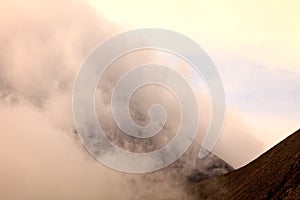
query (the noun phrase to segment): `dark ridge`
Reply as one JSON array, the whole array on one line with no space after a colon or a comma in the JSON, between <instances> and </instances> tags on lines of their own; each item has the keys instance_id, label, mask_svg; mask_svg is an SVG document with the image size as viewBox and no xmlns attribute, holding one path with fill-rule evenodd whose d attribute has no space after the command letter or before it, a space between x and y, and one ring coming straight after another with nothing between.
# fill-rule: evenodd
<instances>
[{"instance_id":1,"label":"dark ridge","mask_svg":"<svg viewBox=\"0 0 300 200\"><path fill-rule=\"evenodd\" d=\"M224 175L217 176L203 181L193 186L192 192L197 195L198 199L235 199L239 200L244 199L257 199L274 200L291 199L300 200L300 130L299 130L291 135L258 158L247 165L237 170Z\"/></svg>"}]
</instances>

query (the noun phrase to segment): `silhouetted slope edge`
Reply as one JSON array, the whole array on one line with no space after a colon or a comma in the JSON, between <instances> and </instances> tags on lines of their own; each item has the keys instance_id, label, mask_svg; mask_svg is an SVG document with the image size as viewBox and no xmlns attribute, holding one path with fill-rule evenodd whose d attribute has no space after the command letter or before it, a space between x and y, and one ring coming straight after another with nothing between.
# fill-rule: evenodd
<instances>
[{"instance_id":1,"label":"silhouetted slope edge","mask_svg":"<svg viewBox=\"0 0 300 200\"><path fill-rule=\"evenodd\" d=\"M243 167L237 170L224 175L219 176L208 179L195 185L193 189L199 199L236 199L240 200L245 199L291 199L300 200L300 130L299 130L288 137L255 160Z\"/></svg>"}]
</instances>

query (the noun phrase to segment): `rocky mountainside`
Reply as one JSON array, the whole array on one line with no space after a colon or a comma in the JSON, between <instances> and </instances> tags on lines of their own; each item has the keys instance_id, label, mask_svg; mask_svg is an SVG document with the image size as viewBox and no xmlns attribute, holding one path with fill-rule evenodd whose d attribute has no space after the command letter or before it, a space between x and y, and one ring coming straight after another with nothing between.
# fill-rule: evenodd
<instances>
[{"instance_id":1,"label":"rocky mountainside","mask_svg":"<svg viewBox=\"0 0 300 200\"><path fill-rule=\"evenodd\" d=\"M195 166L193 170L187 174L187 179L191 182L198 183L206 179L219 175L225 174L234 170L234 168L230 165L220 158L211 153L205 158L203 159L198 159Z\"/></svg>"},{"instance_id":2,"label":"rocky mountainside","mask_svg":"<svg viewBox=\"0 0 300 200\"><path fill-rule=\"evenodd\" d=\"M291 199L300 200L300 130L291 135L258 158L247 165L237 170L224 175L217 176L203 181L194 185L192 188L192 192L196 195L198 199L235 199L239 200L248 199L261 199L272 200Z\"/></svg>"},{"instance_id":3,"label":"rocky mountainside","mask_svg":"<svg viewBox=\"0 0 300 200\"><path fill-rule=\"evenodd\" d=\"M190 155L184 156L169 166L161 170L155 172L143 174L138 177L141 178L143 186L148 189L140 191L140 187L134 187L142 183L133 179L131 183L132 187L131 189L137 188L136 195L134 199L138 200L143 199L169 200L180 199L186 200L187 199L194 199L194 194L189 193L186 187L212 177L227 173L235 169L214 154L210 154L203 159L195 158Z\"/></svg>"}]
</instances>

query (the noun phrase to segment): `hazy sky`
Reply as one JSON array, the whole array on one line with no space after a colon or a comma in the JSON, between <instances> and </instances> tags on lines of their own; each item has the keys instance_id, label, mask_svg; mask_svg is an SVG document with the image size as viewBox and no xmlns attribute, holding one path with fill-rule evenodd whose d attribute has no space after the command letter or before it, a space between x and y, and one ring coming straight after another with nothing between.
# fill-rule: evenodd
<instances>
[{"instance_id":1,"label":"hazy sky","mask_svg":"<svg viewBox=\"0 0 300 200\"><path fill-rule=\"evenodd\" d=\"M90 0L93 6L108 19L118 24L128 30L135 28L152 27L158 27L175 30L184 34L196 41L204 48L215 63L223 80L226 94L227 105L239 110L245 119L259 129L257 137L268 147L272 146L285 137L300 126L300 75L300 35L299 12L300 2L295 0L286 2L278 1L204 1L192 0L162 1L158 0L148 1L131 0L127 1L104 1Z\"/></svg>"},{"instance_id":2,"label":"hazy sky","mask_svg":"<svg viewBox=\"0 0 300 200\"><path fill-rule=\"evenodd\" d=\"M133 199L138 194L168 194L177 196L178 192L167 183L159 187L152 185L151 176L142 176L144 179L134 175L123 174L108 168L97 162L87 153L74 133L71 104L73 83L81 64L92 49L98 44L111 36L127 30L148 27L165 28L180 32L190 37L203 47L215 63L225 86L227 111L223 134L213 152L235 167L243 166L285 137L300 127L300 56L300 18L298 1L201 1L167 1L157 0L149 1L43 0L17 1L0 1L0 155L1 159L0 172L0 199L100 199ZM108 107L104 102L100 102L104 113ZM204 107L208 104L204 100ZM169 192L160 193L164 190Z\"/></svg>"}]
</instances>

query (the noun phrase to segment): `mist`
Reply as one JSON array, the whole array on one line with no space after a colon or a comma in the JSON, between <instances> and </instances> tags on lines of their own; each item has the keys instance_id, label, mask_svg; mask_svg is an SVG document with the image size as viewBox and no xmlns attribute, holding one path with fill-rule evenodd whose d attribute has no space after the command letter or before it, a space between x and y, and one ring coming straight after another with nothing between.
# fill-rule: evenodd
<instances>
[{"instance_id":1,"label":"mist","mask_svg":"<svg viewBox=\"0 0 300 200\"><path fill-rule=\"evenodd\" d=\"M201 168L201 163L197 157L201 142L209 123L210 109L211 105L205 92L198 94L202 119L197 140L184 156L169 167L157 172L141 175L120 173L103 165L88 154L78 137L72 120L72 95L73 83L80 66L90 51L98 44L111 36L120 32L123 28L108 21L86 2L81 0L71 1L66 0L60 1L34 1L12 1L0 3L0 125L1 129L0 140L0 154L1 158L0 175L0 195L2 199L138 199L153 199L152 194L156 195L156 199L163 199L186 198L185 188L186 181L185 177L196 167ZM105 113L110 112L109 98L112 88L123 69L128 69L130 65L153 59L157 61L165 62L160 56L152 52L142 52L137 58L129 57L114 64L123 67L121 71L118 67L107 73L108 81L103 81L104 85L100 83L97 93L97 106L98 120L105 128L110 139L123 148L134 151L150 151L166 144L175 135L179 118L179 111L176 107L177 103L173 95L161 88L149 87L135 95L131 104L133 118L140 124L147 124L148 120L146 113L150 105L158 101L164 105L168 112L168 120L159 137L146 141L139 141L125 136ZM222 136L213 152L235 167L242 166L259 155L262 151L264 146L250 133L256 130L243 120L240 112L236 109L228 108ZM184 63L177 63L177 70L189 77L192 72L186 71Z\"/></svg>"}]
</instances>

